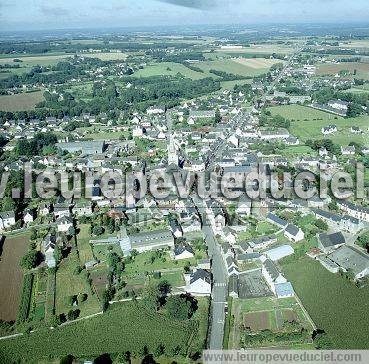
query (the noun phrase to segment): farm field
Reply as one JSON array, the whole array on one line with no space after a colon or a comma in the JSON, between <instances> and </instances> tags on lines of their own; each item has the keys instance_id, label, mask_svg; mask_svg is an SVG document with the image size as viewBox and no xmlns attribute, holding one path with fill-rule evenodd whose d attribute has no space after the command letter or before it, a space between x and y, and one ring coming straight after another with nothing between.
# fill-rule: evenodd
<instances>
[{"instance_id":1,"label":"farm field","mask_svg":"<svg viewBox=\"0 0 369 364\"><path fill-rule=\"evenodd\" d=\"M138 303L125 303L112 306L106 313L87 320L83 320L54 330L40 330L31 334L9 340L0 341L0 362L24 361L28 362L33 361L48 360L61 357L70 354L76 357L95 357L103 353L122 353L128 351L135 353L141 353L145 345L152 351L162 343L167 353L172 353L178 345L182 354L186 354L188 348L190 347L197 351L200 345L199 339L204 336L204 320L200 320L200 328L192 324L199 319L195 316L189 321L182 322L169 319L165 314L149 312ZM55 343L63 343L63 345L55 345ZM204 310L203 304L198 305Z\"/></svg>"},{"instance_id":2,"label":"farm field","mask_svg":"<svg viewBox=\"0 0 369 364\"><path fill-rule=\"evenodd\" d=\"M216 52L233 53L255 53L260 54L258 53L264 54L262 53L269 54L273 53L284 54L288 54L293 53L294 49L291 47L287 45L282 45L276 44L266 43L264 44L251 44L250 47L245 47L241 49L217 49Z\"/></svg>"},{"instance_id":3,"label":"farm field","mask_svg":"<svg viewBox=\"0 0 369 364\"><path fill-rule=\"evenodd\" d=\"M346 70L350 72L350 73L354 73L355 69L357 71L357 75L356 77L360 78L369 79L369 63L349 62L343 62L345 63L335 64L322 64L318 66L317 71L317 75L336 74L342 71Z\"/></svg>"},{"instance_id":4,"label":"farm field","mask_svg":"<svg viewBox=\"0 0 369 364\"><path fill-rule=\"evenodd\" d=\"M283 61L273 59L259 58L237 58L233 60L235 61L234 62L244 65L251 68L258 69L268 69L272 66L277 63L281 63Z\"/></svg>"},{"instance_id":5,"label":"farm field","mask_svg":"<svg viewBox=\"0 0 369 364\"><path fill-rule=\"evenodd\" d=\"M132 75L135 77L141 77L164 76L174 76L178 74L176 73L181 73L184 77L189 78L195 80L211 76L206 73L202 73L194 71L181 64L172 62L163 62L151 64L142 69L139 70ZM198 65L196 62L195 66L197 67Z\"/></svg>"},{"instance_id":6,"label":"farm field","mask_svg":"<svg viewBox=\"0 0 369 364\"><path fill-rule=\"evenodd\" d=\"M305 257L297 261L283 265L283 271L287 279L292 282L295 290L303 304L318 327L325 330L333 342L335 349L369 349L368 335L369 327L369 320L366 315L369 309L369 287L359 289L352 283L339 276L329 272L318 262Z\"/></svg>"},{"instance_id":7,"label":"farm field","mask_svg":"<svg viewBox=\"0 0 369 364\"><path fill-rule=\"evenodd\" d=\"M33 110L38 103L44 100L43 93L42 91L38 91L34 92L24 93L12 95L0 95L0 111L22 111Z\"/></svg>"},{"instance_id":8,"label":"farm field","mask_svg":"<svg viewBox=\"0 0 369 364\"><path fill-rule=\"evenodd\" d=\"M300 327L306 328L307 332L312 332L312 327L295 298L278 299L274 297L264 297L249 299L234 299L232 305L232 314L234 318L232 324L230 331L229 342L229 349L236 349L241 347L242 336L246 334L244 329L249 329L252 333L256 334L266 330L276 333L286 331L285 323L298 323ZM263 346L287 345L285 342L279 344L274 342L266 343L264 341Z\"/></svg>"},{"instance_id":9,"label":"farm field","mask_svg":"<svg viewBox=\"0 0 369 364\"><path fill-rule=\"evenodd\" d=\"M19 264L22 256L27 252L28 246L28 235L23 234L10 237L6 237L2 250L0 265L0 319L2 320L11 321L16 319L22 287L23 277L23 271Z\"/></svg>"},{"instance_id":10,"label":"farm field","mask_svg":"<svg viewBox=\"0 0 369 364\"><path fill-rule=\"evenodd\" d=\"M347 145L351 142L356 142L365 145L369 145L369 133L368 129L369 123L369 116L362 116L355 118L344 118L318 110L303 106L297 105L287 105L285 106L278 106L269 108L273 116L274 115L280 115L291 121L291 125L289 129L290 133L304 141L308 139L322 139L325 137L321 132L321 128L331 124L337 125L338 130L337 132L326 137L341 145ZM362 129L363 133L358 135L352 134L350 130L351 126L356 126Z\"/></svg>"},{"instance_id":11,"label":"farm field","mask_svg":"<svg viewBox=\"0 0 369 364\"><path fill-rule=\"evenodd\" d=\"M247 65L246 58L243 62L245 63L240 63L234 60L227 58L220 60L215 60L203 61L195 64L195 66L201 68L205 73L209 73L209 71L213 69L216 70L241 76L246 77L256 76L265 73L269 69L271 65L267 67L263 68L256 68L256 62L250 64L253 66ZM216 75L212 75L213 77Z\"/></svg>"}]
</instances>

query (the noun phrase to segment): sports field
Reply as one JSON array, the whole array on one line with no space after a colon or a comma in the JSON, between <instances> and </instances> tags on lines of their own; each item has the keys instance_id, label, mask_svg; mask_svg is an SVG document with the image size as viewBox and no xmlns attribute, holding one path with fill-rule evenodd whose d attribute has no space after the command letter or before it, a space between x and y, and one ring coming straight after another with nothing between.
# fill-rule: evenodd
<instances>
[{"instance_id":1,"label":"sports field","mask_svg":"<svg viewBox=\"0 0 369 364\"><path fill-rule=\"evenodd\" d=\"M10 112L18 111L22 111L33 110L38 103L44 100L43 93L42 91L38 91L34 92L24 93L12 95L0 95L0 111L12 111Z\"/></svg>"}]
</instances>

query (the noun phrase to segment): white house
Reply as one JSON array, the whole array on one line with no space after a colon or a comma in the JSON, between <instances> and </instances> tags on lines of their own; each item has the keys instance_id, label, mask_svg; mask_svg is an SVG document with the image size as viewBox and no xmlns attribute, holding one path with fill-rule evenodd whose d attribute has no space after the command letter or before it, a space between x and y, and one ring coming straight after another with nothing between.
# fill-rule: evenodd
<instances>
[{"instance_id":1,"label":"white house","mask_svg":"<svg viewBox=\"0 0 369 364\"><path fill-rule=\"evenodd\" d=\"M15 213L12 211L8 211L6 212L1 212L0 215L0 231L10 228L16 224L15 217Z\"/></svg>"},{"instance_id":2,"label":"white house","mask_svg":"<svg viewBox=\"0 0 369 364\"><path fill-rule=\"evenodd\" d=\"M194 257L194 252L192 248L190 246L186 245L180 245L174 249L174 258L175 260L190 259Z\"/></svg>"},{"instance_id":3,"label":"white house","mask_svg":"<svg viewBox=\"0 0 369 364\"><path fill-rule=\"evenodd\" d=\"M287 281L285 277L280 273L277 267L270 259L266 259L263 263L262 266L262 273L273 293L276 294L276 285L282 283L286 283Z\"/></svg>"},{"instance_id":4,"label":"white house","mask_svg":"<svg viewBox=\"0 0 369 364\"><path fill-rule=\"evenodd\" d=\"M73 226L73 219L69 216L62 216L56 220L57 228L58 232L68 232L70 228L74 227Z\"/></svg>"},{"instance_id":5,"label":"white house","mask_svg":"<svg viewBox=\"0 0 369 364\"><path fill-rule=\"evenodd\" d=\"M185 279L186 285L185 289L187 293L189 293L195 296L205 296L211 294L211 275L208 271L201 269L196 269L190 274L185 275Z\"/></svg>"},{"instance_id":6,"label":"white house","mask_svg":"<svg viewBox=\"0 0 369 364\"><path fill-rule=\"evenodd\" d=\"M304 233L301 229L296 226L292 224L288 224L284 232L285 237L286 237L291 241L296 243L304 239Z\"/></svg>"}]
</instances>

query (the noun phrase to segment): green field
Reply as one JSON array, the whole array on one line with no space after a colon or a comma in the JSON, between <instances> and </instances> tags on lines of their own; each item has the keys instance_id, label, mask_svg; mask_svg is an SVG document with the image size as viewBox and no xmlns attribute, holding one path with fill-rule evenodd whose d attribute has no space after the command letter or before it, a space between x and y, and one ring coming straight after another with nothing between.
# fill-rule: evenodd
<instances>
[{"instance_id":1,"label":"green field","mask_svg":"<svg viewBox=\"0 0 369 364\"><path fill-rule=\"evenodd\" d=\"M369 349L368 335L369 329L369 320L368 316L369 304L369 287L359 289L352 283L337 275L333 274L328 271L318 262L305 257L299 260L289 263L283 266L283 271L287 279L291 281L296 292L315 323L320 328L325 330L333 342L335 349Z\"/></svg>"},{"instance_id":2,"label":"green field","mask_svg":"<svg viewBox=\"0 0 369 364\"><path fill-rule=\"evenodd\" d=\"M207 77L209 77L210 74L197 72L192 70L181 64L172 62L163 62L159 63L155 63L151 64L140 70L134 73L133 77L141 77L164 76L174 76L178 74L176 73L181 73L184 77L189 78L195 80ZM197 64L194 65L197 66Z\"/></svg>"},{"instance_id":3,"label":"green field","mask_svg":"<svg viewBox=\"0 0 369 364\"><path fill-rule=\"evenodd\" d=\"M42 91L37 91L35 92L23 93L12 95L0 95L0 111L22 111L33 110L38 103L44 100L43 93Z\"/></svg>"},{"instance_id":4,"label":"green field","mask_svg":"<svg viewBox=\"0 0 369 364\"><path fill-rule=\"evenodd\" d=\"M326 137L341 145L347 145L351 142L356 142L365 145L369 145L369 134L368 130L369 124L369 116L362 116L355 118L344 118L318 110L304 106L296 105L286 105L268 108L273 115L280 115L291 121L291 125L289 129L290 133L304 141L308 139L322 139L325 137L321 132L321 128L331 124L337 125L338 131L335 133ZM360 135L351 134L350 130L351 126L357 126L361 128L364 133Z\"/></svg>"},{"instance_id":5,"label":"green field","mask_svg":"<svg viewBox=\"0 0 369 364\"><path fill-rule=\"evenodd\" d=\"M77 308L80 310L80 316L82 317L101 311L101 306L97 296L93 293L85 275L86 271L84 270L79 274L75 272L75 268L80 264L76 252L72 251L68 256L62 260L56 274L56 314L67 314L70 309ZM79 302L77 307L73 307L70 302L70 297L78 294L87 294L87 300L83 302Z\"/></svg>"},{"instance_id":6,"label":"green field","mask_svg":"<svg viewBox=\"0 0 369 364\"><path fill-rule=\"evenodd\" d=\"M125 303L115 305L102 315L58 328L54 330L44 329L28 335L8 340L0 341L0 362L9 363L18 361L29 362L38 362L43 359L48 362L52 359L71 354L76 357L91 359L103 353L123 353L127 351L140 355L145 345L151 353L160 345L164 345L166 353L171 354L179 346L180 353L186 355L189 348L193 351L200 350L205 332L204 326L205 322L202 317L197 318L197 312L191 321L177 321L170 319L164 314L148 311L137 303ZM203 315L207 304L204 302L199 305ZM200 327L195 323L200 322Z\"/></svg>"}]
</instances>

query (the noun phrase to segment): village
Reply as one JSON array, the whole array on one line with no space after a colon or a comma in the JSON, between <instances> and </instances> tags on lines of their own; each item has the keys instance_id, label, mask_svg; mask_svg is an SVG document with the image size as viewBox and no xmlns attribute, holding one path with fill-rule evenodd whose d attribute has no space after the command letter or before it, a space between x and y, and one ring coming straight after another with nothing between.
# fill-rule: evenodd
<instances>
[{"instance_id":1,"label":"village","mask_svg":"<svg viewBox=\"0 0 369 364\"><path fill-rule=\"evenodd\" d=\"M359 85L357 75L348 71L328 72L323 69L346 63L318 52L321 42L307 44L300 39L285 56L265 56L266 74L241 78L229 88L225 84L200 96L180 98L179 102L154 103L142 110L133 106L131 111L114 109L114 113L101 112L14 119L12 114L1 114L2 156L0 164L9 177L0 211L1 263L18 278L17 291L9 288L1 308L7 314L1 315L1 337L35 337L46 328L66 329L81 322L106 318L125 305L147 305L157 290L154 312L167 312L171 299L190 310L185 316L191 325L196 321L199 342L189 341L189 348L171 346L169 356L183 355L188 357L206 347L213 349L281 348L318 349L325 340L341 345L341 335L316 313L316 308L307 296L314 291L305 292L304 277L317 271L329 282L345 285L348 291L367 289L369 272L369 203L352 195L342 198L332 193L303 198L296 194L297 183L282 176L288 172L294 177L303 172L314 174L332 185L339 172L346 172L356 183L355 165L360 162L366 167L369 152L366 102L347 97L346 92ZM183 181L190 175L202 176L216 185L226 176L244 181L256 170L262 170L268 177L277 173L276 187L289 191L290 198L272 196L273 182L266 186L267 196L252 198L246 192L245 185L230 188L233 192L243 190L237 198L230 199L221 194L203 198L192 188L187 197L182 197L173 189L160 199L149 192L140 198L130 193L125 182L120 194L112 197L112 191L118 187L104 181L110 172L137 186L144 180L151 181L155 173L177 174ZM95 88L106 91L110 85L101 80L105 68L122 82L116 89L117 95L138 86L126 79L151 67L145 57L136 55L127 61L89 73ZM65 195L60 184L42 189L43 193L54 191L47 199L39 196L41 182L35 175L48 172L68 177L64 180L69 187L74 186L72 175L81 174L83 188L71 189ZM46 93L59 100L68 98L60 85L42 83ZM22 190L25 166L31 166L32 194L27 198ZM247 59L232 55L236 48L222 62L239 62ZM216 44L207 44L215 53L230 50ZM189 62L192 72L201 67L203 60ZM19 249L11 251L11 242L21 244ZM70 61L84 63L84 57ZM141 356L142 347L132 354ZM17 87L7 89L8 97ZM298 273L301 266L310 272ZM368 178L363 176L363 185L367 186ZM306 190L318 189L313 183ZM367 64L366 60L349 63Z\"/></svg>"}]
</instances>

